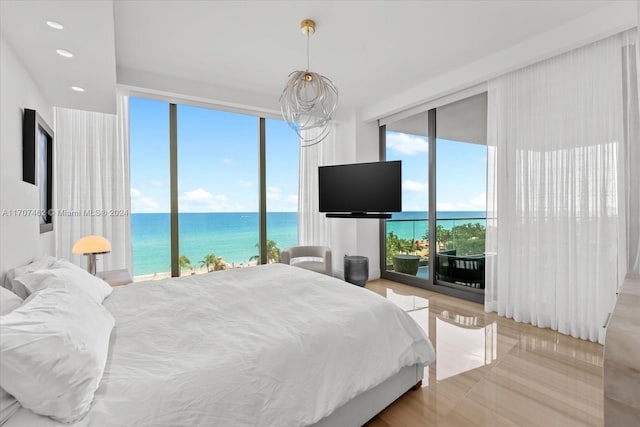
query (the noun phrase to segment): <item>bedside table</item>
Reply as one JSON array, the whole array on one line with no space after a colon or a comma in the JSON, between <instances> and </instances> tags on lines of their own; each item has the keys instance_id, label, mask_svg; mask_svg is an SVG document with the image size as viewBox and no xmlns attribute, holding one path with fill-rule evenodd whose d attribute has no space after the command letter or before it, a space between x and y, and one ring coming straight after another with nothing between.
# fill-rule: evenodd
<instances>
[{"instance_id":1,"label":"bedside table","mask_svg":"<svg viewBox=\"0 0 640 427\"><path fill-rule=\"evenodd\" d=\"M117 286L126 285L132 282L132 279L127 269L121 269L119 270L114 270L98 272L96 276L101 278L113 287Z\"/></svg>"}]
</instances>

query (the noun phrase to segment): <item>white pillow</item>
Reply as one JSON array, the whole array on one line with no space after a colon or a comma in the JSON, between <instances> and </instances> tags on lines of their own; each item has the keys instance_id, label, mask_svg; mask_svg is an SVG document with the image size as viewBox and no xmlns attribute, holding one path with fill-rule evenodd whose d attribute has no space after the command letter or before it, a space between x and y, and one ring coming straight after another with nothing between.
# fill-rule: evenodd
<instances>
[{"instance_id":1,"label":"white pillow","mask_svg":"<svg viewBox=\"0 0 640 427\"><path fill-rule=\"evenodd\" d=\"M53 269L62 268L66 268L74 270L79 270L87 272L88 271L79 266L65 259L61 258L55 262L49 267Z\"/></svg>"},{"instance_id":2,"label":"white pillow","mask_svg":"<svg viewBox=\"0 0 640 427\"><path fill-rule=\"evenodd\" d=\"M114 318L102 305L88 298L82 293L69 291L63 284L45 283L45 288L29 297L22 306L0 318L0 386L15 397L23 407L62 422L74 422L85 416L88 411L103 374L107 358L110 334L114 324ZM58 278L49 277L45 282L61 282Z\"/></svg>"},{"instance_id":3,"label":"white pillow","mask_svg":"<svg viewBox=\"0 0 640 427\"><path fill-rule=\"evenodd\" d=\"M3 425L20 407L20 405L16 399L0 387L0 425ZM7 289L0 287L0 315L4 315L12 311L22 305L23 300L15 294Z\"/></svg>"},{"instance_id":4,"label":"white pillow","mask_svg":"<svg viewBox=\"0 0 640 427\"><path fill-rule=\"evenodd\" d=\"M43 257L36 257L28 264L11 269L6 271L3 284L4 287L12 291L20 297L24 299L28 296L28 294L22 285L14 282L14 278L42 269L48 268L56 262L57 258L49 256Z\"/></svg>"},{"instance_id":5,"label":"white pillow","mask_svg":"<svg viewBox=\"0 0 640 427\"><path fill-rule=\"evenodd\" d=\"M4 315L12 311L16 308L23 304L23 300L13 292L5 288L0 288L0 315Z\"/></svg>"},{"instance_id":6,"label":"white pillow","mask_svg":"<svg viewBox=\"0 0 640 427\"><path fill-rule=\"evenodd\" d=\"M40 270L21 276L15 278L14 282L19 284L26 289L27 294L32 294L44 288L45 279L49 277L55 277L61 280L70 290L74 292L78 291L83 292L98 303L102 303L105 298L113 291L112 287L100 278L95 276L80 268L75 269L67 268L51 268L53 269ZM47 283L54 284L59 282L48 282Z\"/></svg>"}]
</instances>

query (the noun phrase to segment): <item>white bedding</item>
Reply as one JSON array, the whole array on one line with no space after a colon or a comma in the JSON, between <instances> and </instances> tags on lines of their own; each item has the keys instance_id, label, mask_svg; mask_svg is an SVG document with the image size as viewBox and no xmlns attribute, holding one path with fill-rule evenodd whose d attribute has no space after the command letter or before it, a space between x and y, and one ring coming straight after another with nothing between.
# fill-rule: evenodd
<instances>
[{"instance_id":1,"label":"white bedding","mask_svg":"<svg viewBox=\"0 0 640 427\"><path fill-rule=\"evenodd\" d=\"M305 426L318 421L360 393L376 386L405 366L435 361L435 351L421 328L399 307L372 292L327 276L281 264L274 264L174 279L144 282L119 287L103 302L116 319L106 369L89 414L75 426ZM51 420L22 409L7 422L6 427L60 425Z\"/></svg>"}]
</instances>

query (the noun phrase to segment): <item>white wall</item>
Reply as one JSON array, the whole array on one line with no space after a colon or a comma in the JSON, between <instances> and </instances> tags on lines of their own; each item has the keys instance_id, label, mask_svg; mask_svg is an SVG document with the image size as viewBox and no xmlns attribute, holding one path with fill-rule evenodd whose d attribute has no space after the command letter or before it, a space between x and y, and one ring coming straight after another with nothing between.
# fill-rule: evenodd
<instances>
[{"instance_id":1,"label":"white wall","mask_svg":"<svg viewBox=\"0 0 640 427\"><path fill-rule=\"evenodd\" d=\"M22 216L9 216L11 210L36 208L38 204L38 194L35 186L22 182L22 124L23 108L35 109L52 128L54 124L52 105L48 102L11 47L0 34L0 174L2 181L0 187L0 228L0 275L8 268L28 262L33 256L44 255L55 255L55 231L40 234L37 216L32 215Z\"/></svg>"},{"instance_id":2,"label":"white wall","mask_svg":"<svg viewBox=\"0 0 640 427\"><path fill-rule=\"evenodd\" d=\"M379 235L379 219L358 219L330 218L330 222L332 251L335 274L342 278L344 274L344 268L343 259L344 255L354 255L365 256L369 258L369 280L380 278ZM377 123L365 123L354 113L348 122L340 123L336 129L336 145L333 152L334 164L341 164L379 161L378 151L379 141Z\"/></svg>"}]
</instances>

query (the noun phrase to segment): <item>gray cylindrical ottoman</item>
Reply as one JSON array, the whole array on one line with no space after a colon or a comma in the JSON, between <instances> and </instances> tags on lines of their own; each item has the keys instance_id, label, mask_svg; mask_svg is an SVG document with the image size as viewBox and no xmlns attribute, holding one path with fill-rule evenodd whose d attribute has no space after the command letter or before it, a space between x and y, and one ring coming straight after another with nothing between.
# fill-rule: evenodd
<instances>
[{"instance_id":1,"label":"gray cylindrical ottoman","mask_svg":"<svg viewBox=\"0 0 640 427\"><path fill-rule=\"evenodd\" d=\"M360 286L363 286L367 283L369 266L368 265L368 258L363 256L352 256L344 255L344 281Z\"/></svg>"}]
</instances>

